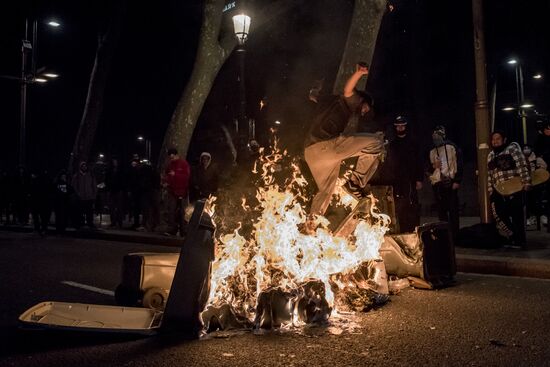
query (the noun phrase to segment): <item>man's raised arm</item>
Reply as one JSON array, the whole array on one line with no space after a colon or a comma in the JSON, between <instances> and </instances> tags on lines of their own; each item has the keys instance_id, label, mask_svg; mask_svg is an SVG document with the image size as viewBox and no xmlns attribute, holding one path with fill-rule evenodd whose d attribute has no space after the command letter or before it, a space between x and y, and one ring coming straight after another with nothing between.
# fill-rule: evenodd
<instances>
[{"instance_id":1,"label":"man's raised arm","mask_svg":"<svg viewBox=\"0 0 550 367\"><path fill-rule=\"evenodd\" d=\"M344 97L348 98L354 95L355 93L355 88L359 80L360 80L363 75L367 75L368 73L368 67L360 64L356 64L356 70L350 77L347 81L344 87Z\"/></svg>"}]
</instances>

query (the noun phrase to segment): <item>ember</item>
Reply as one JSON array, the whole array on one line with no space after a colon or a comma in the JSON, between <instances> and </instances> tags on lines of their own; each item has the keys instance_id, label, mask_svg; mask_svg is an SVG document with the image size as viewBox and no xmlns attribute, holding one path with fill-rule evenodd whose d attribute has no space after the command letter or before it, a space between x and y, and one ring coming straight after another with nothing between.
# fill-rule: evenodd
<instances>
[{"instance_id":1,"label":"ember","mask_svg":"<svg viewBox=\"0 0 550 367\"><path fill-rule=\"evenodd\" d=\"M208 306L202 317L208 330L254 326L258 328L266 328L326 322L333 311L344 310L359 311L387 301L388 289L384 264L380 259L379 250L389 226L389 216L376 212L374 197L370 198L357 225L347 238L334 236L328 229L329 221L321 216L314 217L314 230L308 235L304 229L308 217L303 205L308 201L307 182L301 174L298 164L291 161L286 152L281 152L276 143L269 154L262 153L256 164L254 171L259 171L260 183L257 187L255 200L243 200L234 206L254 214L249 233L244 234L241 225L232 233L221 235L217 244L216 260L213 264ZM340 205L358 205L342 195L338 195ZM289 166L289 172L280 169L284 166Z\"/></svg>"}]
</instances>

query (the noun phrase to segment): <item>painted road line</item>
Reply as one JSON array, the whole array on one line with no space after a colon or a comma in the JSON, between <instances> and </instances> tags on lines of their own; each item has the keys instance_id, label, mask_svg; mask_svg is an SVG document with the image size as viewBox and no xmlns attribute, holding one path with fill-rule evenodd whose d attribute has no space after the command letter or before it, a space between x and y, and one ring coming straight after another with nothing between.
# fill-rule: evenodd
<instances>
[{"instance_id":1,"label":"painted road line","mask_svg":"<svg viewBox=\"0 0 550 367\"><path fill-rule=\"evenodd\" d=\"M107 295L114 296L114 292L110 290L103 289L88 285L71 281L63 281L60 283L70 286L87 290L93 292L102 294Z\"/></svg>"}]
</instances>

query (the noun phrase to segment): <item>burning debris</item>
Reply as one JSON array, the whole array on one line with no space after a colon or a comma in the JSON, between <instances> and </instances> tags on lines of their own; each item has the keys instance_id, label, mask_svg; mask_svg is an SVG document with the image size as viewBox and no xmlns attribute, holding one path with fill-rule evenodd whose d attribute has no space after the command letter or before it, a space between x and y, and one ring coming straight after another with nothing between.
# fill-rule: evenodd
<instances>
[{"instance_id":1,"label":"burning debris","mask_svg":"<svg viewBox=\"0 0 550 367\"><path fill-rule=\"evenodd\" d=\"M208 331L255 326L257 328L275 328L288 325L300 325L312 323L326 323L334 311L363 311L387 301L389 293L384 265L379 254L379 249L389 228L389 216L376 212L373 197L359 204L340 194L339 204L360 207L363 215L357 216L355 229L346 232L344 236L334 236L328 228L330 222L322 216L308 217L304 207L308 199L307 182L301 173L297 162L291 161L286 152L281 152L276 143L269 154L262 153L253 171L258 174L257 195L232 206L231 208L244 210L244 217L251 220L244 225L240 225L230 233L220 236L215 260L213 264L208 305L201 317ZM220 228L227 228L227 223L221 223ZM281 170L283 166L289 168L288 172ZM306 223L312 230L306 232Z\"/></svg>"}]
</instances>

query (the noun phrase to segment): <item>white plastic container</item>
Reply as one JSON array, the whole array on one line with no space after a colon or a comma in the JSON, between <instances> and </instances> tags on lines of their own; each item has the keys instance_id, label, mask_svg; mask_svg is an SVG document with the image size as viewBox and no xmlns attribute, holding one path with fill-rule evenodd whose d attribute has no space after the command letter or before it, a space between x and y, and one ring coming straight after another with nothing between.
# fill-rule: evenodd
<instances>
[{"instance_id":1,"label":"white plastic container","mask_svg":"<svg viewBox=\"0 0 550 367\"><path fill-rule=\"evenodd\" d=\"M151 335L157 332L162 320L163 312L147 308L112 306L74 303L54 302L49 301L40 303L30 308L20 315L19 320L25 327L76 331L81 330L100 332L141 334L146 335Z\"/></svg>"}]
</instances>

